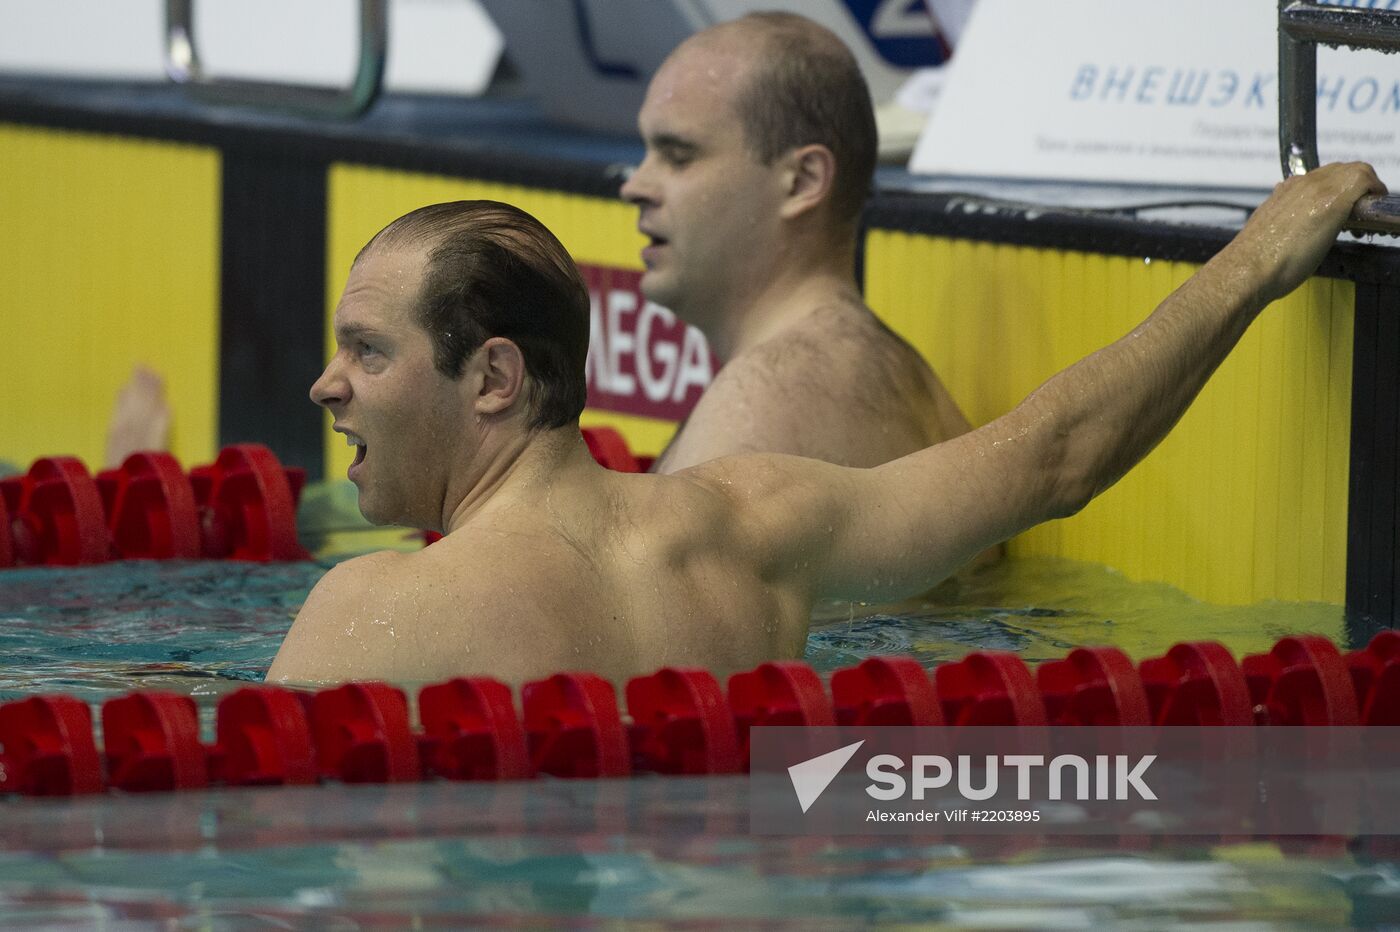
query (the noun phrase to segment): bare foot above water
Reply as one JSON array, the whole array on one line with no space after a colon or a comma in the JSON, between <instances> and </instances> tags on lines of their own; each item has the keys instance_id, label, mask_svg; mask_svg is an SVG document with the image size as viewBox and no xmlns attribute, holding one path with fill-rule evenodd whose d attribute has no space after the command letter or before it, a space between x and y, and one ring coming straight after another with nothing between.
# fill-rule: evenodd
<instances>
[{"instance_id":1,"label":"bare foot above water","mask_svg":"<svg viewBox=\"0 0 1400 932\"><path fill-rule=\"evenodd\" d=\"M143 451L166 451L169 444L171 413L165 399L164 381L160 375L145 366L138 365L134 369L132 375L119 391L109 423L105 457L105 468L117 468L132 453Z\"/></svg>"}]
</instances>

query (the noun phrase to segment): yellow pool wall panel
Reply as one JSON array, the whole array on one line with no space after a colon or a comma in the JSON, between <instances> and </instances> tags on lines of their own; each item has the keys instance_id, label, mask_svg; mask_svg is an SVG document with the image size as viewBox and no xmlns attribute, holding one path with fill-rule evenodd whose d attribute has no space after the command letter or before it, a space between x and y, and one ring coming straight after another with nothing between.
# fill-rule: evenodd
<instances>
[{"instance_id":1,"label":"yellow pool wall panel","mask_svg":"<svg viewBox=\"0 0 1400 932\"><path fill-rule=\"evenodd\" d=\"M1217 604L1248 604L1264 600L1344 602L1354 287L1350 282L1315 277L1292 295L1266 309L1167 439L1122 480L1073 518L1044 524L1011 541L1011 553L1061 556L1107 564L1135 579L1165 582ZM1052 374L1130 331L1166 296L1198 269L1191 264L979 242L875 229L867 239L866 286L870 306L926 356L974 424L981 425L1008 411Z\"/></svg>"},{"instance_id":2,"label":"yellow pool wall panel","mask_svg":"<svg viewBox=\"0 0 1400 932\"><path fill-rule=\"evenodd\" d=\"M327 186L327 347L334 347L330 324L353 259L364 244L390 221L420 206L452 200L489 199L511 203L534 215L554 233L577 262L640 271L640 251L645 242L635 228L635 208L615 199L605 199L534 188L337 162L330 167ZM673 433L676 425L667 421L590 409L582 417L583 426L606 425L620 429L634 452L656 456ZM342 478L353 456L341 438L332 435L327 417L325 443L327 478Z\"/></svg>"},{"instance_id":3,"label":"yellow pool wall panel","mask_svg":"<svg viewBox=\"0 0 1400 932\"><path fill-rule=\"evenodd\" d=\"M6 377L0 381L0 458L23 468L41 455L78 455L92 470L101 467L107 424L118 390L139 362L162 373L173 409L172 452L187 465L211 461L217 449L220 217L220 157L214 148L0 123L0 319L9 349Z\"/></svg>"},{"instance_id":4,"label":"yellow pool wall panel","mask_svg":"<svg viewBox=\"0 0 1400 932\"><path fill-rule=\"evenodd\" d=\"M1129 475L1074 518L1043 525L1012 542L1011 552L1063 556L1108 564L1135 579L1168 582L1199 598L1227 605L1267 600L1343 602L1344 590L1352 312L1352 285L1318 278L1264 314L1170 437ZM1195 271L1195 265L942 238L876 229L867 236L866 287L871 306L930 360L974 422L983 424L1009 409L1053 373L1128 332L1166 295ZM543 220L578 261L636 270L640 244L632 208L618 201L525 187L351 164L334 164L328 177L327 328L353 258L368 239L391 220L421 205L456 199L489 198L516 204ZM583 423L618 427L638 453L658 453L675 427L668 422L589 410ZM327 419L325 444L328 477L342 477L352 454L330 433Z\"/></svg>"}]
</instances>

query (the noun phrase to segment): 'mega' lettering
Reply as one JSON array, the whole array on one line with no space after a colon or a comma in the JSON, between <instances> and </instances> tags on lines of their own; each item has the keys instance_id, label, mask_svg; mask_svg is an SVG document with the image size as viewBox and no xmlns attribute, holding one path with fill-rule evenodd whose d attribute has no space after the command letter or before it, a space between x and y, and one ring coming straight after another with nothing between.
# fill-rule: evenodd
<instances>
[{"instance_id":1,"label":"'mega' lettering","mask_svg":"<svg viewBox=\"0 0 1400 932\"><path fill-rule=\"evenodd\" d=\"M639 289L640 274L632 271L579 264L590 294L590 337L586 365L590 407L669 420L683 420L712 379L718 365L702 333L680 321L670 310L645 300Z\"/></svg>"}]
</instances>

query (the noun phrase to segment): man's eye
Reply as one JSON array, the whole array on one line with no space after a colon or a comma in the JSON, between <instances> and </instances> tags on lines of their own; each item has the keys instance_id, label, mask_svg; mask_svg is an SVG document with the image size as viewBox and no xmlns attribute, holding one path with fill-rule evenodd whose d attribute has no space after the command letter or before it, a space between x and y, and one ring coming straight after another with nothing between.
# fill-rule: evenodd
<instances>
[{"instance_id":1,"label":"man's eye","mask_svg":"<svg viewBox=\"0 0 1400 932\"><path fill-rule=\"evenodd\" d=\"M363 341L356 341L356 354L362 356L378 355L379 352L377 348Z\"/></svg>"},{"instance_id":2,"label":"man's eye","mask_svg":"<svg viewBox=\"0 0 1400 932\"><path fill-rule=\"evenodd\" d=\"M669 164L675 166L683 166L689 164L693 159L693 153L687 150L669 149L662 153L663 159Z\"/></svg>"}]
</instances>

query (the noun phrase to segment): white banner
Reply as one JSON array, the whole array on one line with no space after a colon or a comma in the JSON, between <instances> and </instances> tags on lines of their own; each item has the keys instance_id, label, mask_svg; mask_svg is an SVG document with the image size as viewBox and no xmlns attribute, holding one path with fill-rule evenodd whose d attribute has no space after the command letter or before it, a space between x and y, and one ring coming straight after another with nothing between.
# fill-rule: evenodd
<instances>
[{"instance_id":1,"label":"white banner","mask_svg":"<svg viewBox=\"0 0 1400 932\"><path fill-rule=\"evenodd\" d=\"M196 0L193 6L196 44L205 70L211 75L325 86L346 86L354 75L358 50L360 0ZM163 0L0 0L0 72L101 79L164 81L165 16ZM390 0L385 85L386 90L478 95L486 90L502 53L503 37L476 0Z\"/></svg>"},{"instance_id":2,"label":"white banner","mask_svg":"<svg viewBox=\"0 0 1400 932\"><path fill-rule=\"evenodd\" d=\"M942 96L909 164L912 172L943 175L1254 188L1269 188L1281 178L1277 136L1277 0L1058 0L1032 3L1025 0L979 0L951 64ZM1382 177L1400 181L1400 58L1370 51L1318 49L1318 143L1322 161L1364 159L1376 165ZM1365 0L1344 5L1392 8L1397 0Z\"/></svg>"}]
</instances>

